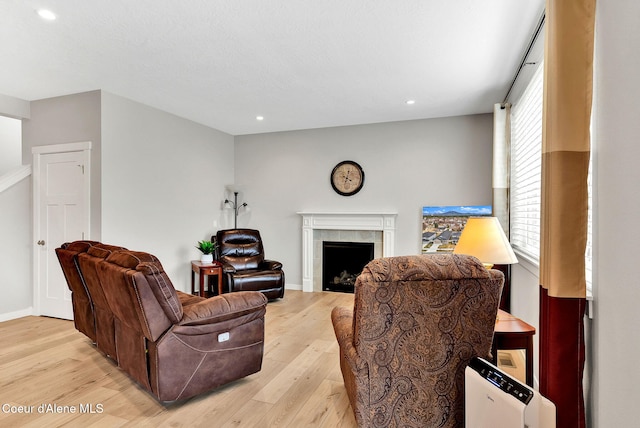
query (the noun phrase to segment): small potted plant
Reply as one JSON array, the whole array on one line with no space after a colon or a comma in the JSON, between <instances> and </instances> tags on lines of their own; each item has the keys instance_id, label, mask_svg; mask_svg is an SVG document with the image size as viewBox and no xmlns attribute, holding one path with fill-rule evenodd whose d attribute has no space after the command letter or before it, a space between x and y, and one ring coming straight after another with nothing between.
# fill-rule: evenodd
<instances>
[{"instance_id":1,"label":"small potted plant","mask_svg":"<svg viewBox=\"0 0 640 428\"><path fill-rule=\"evenodd\" d=\"M200 259L202 263L212 263L213 259L213 253L215 252L216 246L214 242L208 241L199 241L196 248L202 252L201 259Z\"/></svg>"}]
</instances>

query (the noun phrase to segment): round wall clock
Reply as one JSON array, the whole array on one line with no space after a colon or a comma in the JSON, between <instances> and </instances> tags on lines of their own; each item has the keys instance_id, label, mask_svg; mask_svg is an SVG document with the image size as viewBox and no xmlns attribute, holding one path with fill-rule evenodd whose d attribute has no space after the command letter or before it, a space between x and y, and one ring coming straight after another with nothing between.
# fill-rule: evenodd
<instances>
[{"instance_id":1,"label":"round wall clock","mask_svg":"<svg viewBox=\"0 0 640 428\"><path fill-rule=\"evenodd\" d=\"M353 161L347 160L341 162L336 165L331 173L330 179L332 187L339 194L345 196L350 196L355 194L360 191L364 183L364 172L361 166Z\"/></svg>"}]
</instances>

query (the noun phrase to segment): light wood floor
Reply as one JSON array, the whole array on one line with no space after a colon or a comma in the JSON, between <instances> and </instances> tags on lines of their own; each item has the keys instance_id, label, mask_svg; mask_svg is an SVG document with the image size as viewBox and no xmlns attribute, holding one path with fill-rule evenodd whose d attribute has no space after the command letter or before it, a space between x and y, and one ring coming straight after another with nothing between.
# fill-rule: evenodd
<instances>
[{"instance_id":1,"label":"light wood floor","mask_svg":"<svg viewBox=\"0 0 640 428\"><path fill-rule=\"evenodd\" d=\"M348 400L339 367L338 350L330 319L330 311L335 305L353 306L353 295L327 292L311 293L287 290L284 300L268 303L266 318L264 361L260 372L183 403L167 407L161 405L97 350L84 335L75 330L71 321L42 317L28 317L0 323L0 427L52 427L56 426L87 427L118 427L122 426L175 427L357 427ZM65 413L38 413L39 405L52 406L68 406ZM33 414L16 413L8 406L33 406ZM76 406L76 413L70 413L70 406ZM87 413L91 404L94 413Z\"/></svg>"}]
</instances>

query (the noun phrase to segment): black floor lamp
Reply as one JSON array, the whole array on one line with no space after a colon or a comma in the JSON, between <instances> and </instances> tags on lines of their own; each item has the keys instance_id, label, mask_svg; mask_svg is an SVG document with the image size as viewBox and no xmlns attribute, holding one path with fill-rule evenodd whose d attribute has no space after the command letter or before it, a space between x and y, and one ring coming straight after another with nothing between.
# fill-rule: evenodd
<instances>
[{"instance_id":1,"label":"black floor lamp","mask_svg":"<svg viewBox=\"0 0 640 428\"><path fill-rule=\"evenodd\" d=\"M234 228L237 229L237 220L239 209L248 205L246 202L241 203L243 204L238 205L238 195L239 191L237 190L233 190L234 196L234 201L230 201L229 199L225 199L224 203L229 204L234 211Z\"/></svg>"}]
</instances>

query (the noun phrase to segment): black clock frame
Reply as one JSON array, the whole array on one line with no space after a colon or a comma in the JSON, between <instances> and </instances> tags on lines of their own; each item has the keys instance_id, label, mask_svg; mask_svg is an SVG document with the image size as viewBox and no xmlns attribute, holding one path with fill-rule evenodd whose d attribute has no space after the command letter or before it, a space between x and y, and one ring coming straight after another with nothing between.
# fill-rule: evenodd
<instances>
[{"instance_id":1,"label":"black clock frame","mask_svg":"<svg viewBox=\"0 0 640 428\"><path fill-rule=\"evenodd\" d=\"M333 169L330 176L330 182L334 191L339 194L343 196L350 196L354 195L360 191L364 185L365 175L363 168L356 162L351 160L346 160L338 163ZM344 192L337 188L334 181L334 176L340 167L345 164L349 164L353 166L359 170L361 177L361 181L358 187L353 190L354 191Z\"/></svg>"}]
</instances>

